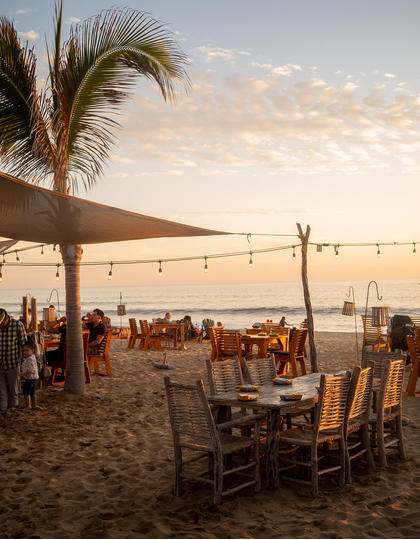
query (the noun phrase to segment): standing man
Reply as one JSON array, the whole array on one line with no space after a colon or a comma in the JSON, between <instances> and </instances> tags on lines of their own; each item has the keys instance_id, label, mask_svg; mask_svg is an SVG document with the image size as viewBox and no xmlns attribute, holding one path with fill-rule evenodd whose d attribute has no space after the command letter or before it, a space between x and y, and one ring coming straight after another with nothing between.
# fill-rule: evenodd
<instances>
[{"instance_id":1,"label":"standing man","mask_svg":"<svg viewBox=\"0 0 420 540\"><path fill-rule=\"evenodd\" d=\"M27 336L23 324L19 321L10 318L10 317L4 309L0 309L0 411L3 412L10 408L18 407L19 401L19 381L20 363L23 353L23 346L27 340Z\"/></svg>"},{"instance_id":2,"label":"standing man","mask_svg":"<svg viewBox=\"0 0 420 540\"><path fill-rule=\"evenodd\" d=\"M104 316L104 312L99 309L95 309L92 313L92 321L90 322L84 323L84 326L89 332L88 354L97 354L99 345L105 337L105 327L102 321Z\"/></svg>"}]
</instances>

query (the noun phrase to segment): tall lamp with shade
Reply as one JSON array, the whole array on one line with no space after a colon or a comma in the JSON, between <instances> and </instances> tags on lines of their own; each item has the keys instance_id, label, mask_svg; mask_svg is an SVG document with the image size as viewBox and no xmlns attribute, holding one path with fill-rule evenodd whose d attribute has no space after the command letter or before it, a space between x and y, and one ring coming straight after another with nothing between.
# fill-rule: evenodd
<instances>
[{"instance_id":1,"label":"tall lamp with shade","mask_svg":"<svg viewBox=\"0 0 420 540\"><path fill-rule=\"evenodd\" d=\"M388 306L376 306L372 308L372 326L378 327L385 326L389 326L389 310ZM369 290L372 283L374 283L376 287L377 299L382 301L382 296L379 295L379 291L377 281L371 280L368 285L367 291L365 311L365 319L367 315L369 296Z\"/></svg>"},{"instance_id":2,"label":"tall lamp with shade","mask_svg":"<svg viewBox=\"0 0 420 540\"><path fill-rule=\"evenodd\" d=\"M354 290L353 286L349 286L348 292L347 292L345 297L350 298L352 294L352 301L344 301L344 303L342 311L342 315L347 316L354 316L355 327L355 331L356 347L357 362L359 362L358 336L357 327L356 308L355 303Z\"/></svg>"}]
</instances>

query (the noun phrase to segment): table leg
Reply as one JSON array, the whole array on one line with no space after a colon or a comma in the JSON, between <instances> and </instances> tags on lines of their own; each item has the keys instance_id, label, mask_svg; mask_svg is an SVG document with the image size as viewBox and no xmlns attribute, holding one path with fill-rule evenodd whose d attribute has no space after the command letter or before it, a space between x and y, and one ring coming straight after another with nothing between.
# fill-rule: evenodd
<instances>
[{"instance_id":1,"label":"table leg","mask_svg":"<svg viewBox=\"0 0 420 540\"><path fill-rule=\"evenodd\" d=\"M173 345L175 349L177 348L177 344L178 330L177 328L173 328Z\"/></svg>"},{"instance_id":2,"label":"table leg","mask_svg":"<svg viewBox=\"0 0 420 540\"><path fill-rule=\"evenodd\" d=\"M267 414L267 437L266 444L267 448L266 457L266 481L267 487L277 488L279 484L279 459L278 455L279 445L278 432L280 428L280 413L278 409L270 409Z\"/></svg>"},{"instance_id":3,"label":"table leg","mask_svg":"<svg viewBox=\"0 0 420 540\"><path fill-rule=\"evenodd\" d=\"M185 349L184 338L185 328L183 324L182 324L180 328L180 342L181 350L183 350Z\"/></svg>"}]
</instances>

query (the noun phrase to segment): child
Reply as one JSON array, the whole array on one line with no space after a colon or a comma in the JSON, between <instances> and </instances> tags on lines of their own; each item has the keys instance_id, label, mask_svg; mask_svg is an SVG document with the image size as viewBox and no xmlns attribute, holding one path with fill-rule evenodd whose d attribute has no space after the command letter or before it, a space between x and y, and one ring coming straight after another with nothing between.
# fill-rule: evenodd
<instances>
[{"instance_id":1,"label":"child","mask_svg":"<svg viewBox=\"0 0 420 540\"><path fill-rule=\"evenodd\" d=\"M36 399L36 384L39 377L37 363L35 355L35 344L31 341L27 341L23 347L23 351L24 359L21 365L21 370L20 374L23 379L23 392L27 408L35 408L37 404Z\"/></svg>"}]
</instances>

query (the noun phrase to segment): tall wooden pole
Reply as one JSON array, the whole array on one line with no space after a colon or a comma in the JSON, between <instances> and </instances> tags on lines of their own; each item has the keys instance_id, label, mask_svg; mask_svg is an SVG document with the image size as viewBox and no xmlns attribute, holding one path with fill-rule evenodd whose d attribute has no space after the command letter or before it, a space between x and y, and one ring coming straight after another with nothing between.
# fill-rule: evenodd
<instances>
[{"instance_id":1,"label":"tall wooden pole","mask_svg":"<svg viewBox=\"0 0 420 540\"><path fill-rule=\"evenodd\" d=\"M297 222L297 227L299 232L299 236L302 246L301 250L302 258L302 262L301 271L305 305L308 324L308 334L310 354L311 368L312 372L318 372L317 356L314 335L314 330L312 309L308 282L307 269L307 251L310 232L310 227L308 224L304 235L301 225Z\"/></svg>"}]
</instances>

